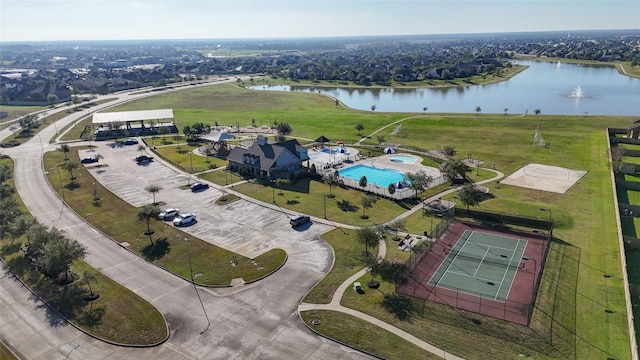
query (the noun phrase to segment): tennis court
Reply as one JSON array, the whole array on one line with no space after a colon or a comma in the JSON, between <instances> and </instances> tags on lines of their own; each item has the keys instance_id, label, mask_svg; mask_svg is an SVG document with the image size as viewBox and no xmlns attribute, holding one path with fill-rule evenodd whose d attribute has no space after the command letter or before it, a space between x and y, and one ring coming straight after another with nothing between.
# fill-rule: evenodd
<instances>
[{"instance_id":1,"label":"tennis court","mask_svg":"<svg viewBox=\"0 0 640 360\"><path fill-rule=\"evenodd\" d=\"M428 285L454 290L502 302L506 301L525 250L528 240L470 230L465 230L454 246L445 248L446 257L429 280Z\"/></svg>"},{"instance_id":2,"label":"tennis court","mask_svg":"<svg viewBox=\"0 0 640 360\"><path fill-rule=\"evenodd\" d=\"M451 306L456 308L513 322L528 326L534 304L538 285L550 239L547 233L538 229L526 228L519 229L496 226L488 224L454 220L436 242L430 245L426 251L416 253L406 262L409 273L398 273L396 280L396 293Z\"/></svg>"}]
</instances>

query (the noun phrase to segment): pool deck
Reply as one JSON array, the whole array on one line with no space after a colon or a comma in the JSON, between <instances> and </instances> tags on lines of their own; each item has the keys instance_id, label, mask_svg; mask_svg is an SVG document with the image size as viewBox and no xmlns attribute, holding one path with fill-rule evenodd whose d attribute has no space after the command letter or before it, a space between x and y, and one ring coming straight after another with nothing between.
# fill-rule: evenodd
<instances>
[{"instance_id":1,"label":"pool deck","mask_svg":"<svg viewBox=\"0 0 640 360\"><path fill-rule=\"evenodd\" d=\"M309 149L309 156L314 158L310 162L315 164L318 171L323 172L339 170L345 169L357 165L365 165L377 168L388 169L393 169L405 173L414 173L422 170L435 179L443 176L439 169L422 165L423 158L419 156L407 153L397 153L368 158L361 156L357 149L347 147L349 154L336 154L324 152L319 148ZM407 163L392 160L394 156L409 156L416 159L415 163ZM336 147L331 147L332 150Z\"/></svg>"}]
</instances>

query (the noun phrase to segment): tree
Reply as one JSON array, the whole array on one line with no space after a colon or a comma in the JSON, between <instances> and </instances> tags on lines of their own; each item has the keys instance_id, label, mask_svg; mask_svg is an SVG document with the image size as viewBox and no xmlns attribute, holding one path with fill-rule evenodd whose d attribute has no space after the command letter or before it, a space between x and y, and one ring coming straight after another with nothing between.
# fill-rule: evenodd
<instances>
[{"instance_id":1,"label":"tree","mask_svg":"<svg viewBox=\"0 0 640 360\"><path fill-rule=\"evenodd\" d=\"M41 255L44 251L44 247L49 240L52 235L55 235L55 233L50 233L46 226L36 222L26 230L25 234L27 241L26 250L26 257L32 261L36 261Z\"/></svg>"},{"instance_id":2,"label":"tree","mask_svg":"<svg viewBox=\"0 0 640 360\"><path fill-rule=\"evenodd\" d=\"M75 180L75 178L73 174L73 170L78 168L79 166L77 162L73 161L67 161L61 166L63 169L68 171L70 175L70 179L71 181Z\"/></svg>"},{"instance_id":3,"label":"tree","mask_svg":"<svg viewBox=\"0 0 640 360\"><path fill-rule=\"evenodd\" d=\"M21 118L20 118L18 122L23 131L30 131L30 129L34 128L36 124L36 115L28 114L30 115L26 115Z\"/></svg>"},{"instance_id":4,"label":"tree","mask_svg":"<svg viewBox=\"0 0 640 360\"><path fill-rule=\"evenodd\" d=\"M396 192L396 187L394 183L390 183L388 186L387 190L391 196L392 195Z\"/></svg>"},{"instance_id":5,"label":"tree","mask_svg":"<svg viewBox=\"0 0 640 360\"><path fill-rule=\"evenodd\" d=\"M11 169L7 164L3 164L1 165L0 166L0 185L2 185L8 180L12 178L12 174Z\"/></svg>"},{"instance_id":6,"label":"tree","mask_svg":"<svg viewBox=\"0 0 640 360\"><path fill-rule=\"evenodd\" d=\"M104 157L104 156L98 153L97 152L94 156L95 161L96 160L98 168L99 166L100 168L100 162L99 164L100 159L103 159Z\"/></svg>"},{"instance_id":7,"label":"tree","mask_svg":"<svg viewBox=\"0 0 640 360\"><path fill-rule=\"evenodd\" d=\"M155 198L156 193L159 193L162 189L163 191L163 187L153 184L149 184L144 188L147 192L152 194L153 198L153 205L157 205Z\"/></svg>"},{"instance_id":8,"label":"tree","mask_svg":"<svg viewBox=\"0 0 640 360\"><path fill-rule=\"evenodd\" d=\"M82 272L82 276L86 283L89 288L90 292L90 296L93 297L94 295L91 285L91 281L95 281L96 278L94 274L91 272L87 270L85 270Z\"/></svg>"},{"instance_id":9,"label":"tree","mask_svg":"<svg viewBox=\"0 0 640 360\"><path fill-rule=\"evenodd\" d=\"M421 170L415 173L407 173L403 179L403 184L410 189L415 191L415 197L418 198L418 193L429 187L429 186L433 181L433 177L429 175L425 172Z\"/></svg>"},{"instance_id":10,"label":"tree","mask_svg":"<svg viewBox=\"0 0 640 360\"><path fill-rule=\"evenodd\" d=\"M376 109L377 108L375 104L371 106L371 110L373 113Z\"/></svg>"},{"instance_id":11,"label":"tree","mask_svg":"<svg viewBox=\"0 0 640 360\"><path fill-rule=\"evenodd\" d=\"M283 195L283 189L289 182L287 179L279 178L277 179L276 180L276 184L279 190L279 195Z\"/></svg>"},{"instance_id":12,"label":"tree","mask_svg":"<svg viewBox=\"0 0 640 360\"><path fill-rule=\"evenodd\" d=\"M458 159L450 159L445 165L442 171L444 175L451 183L455 183L457 178L466 179L466 174L469 170L469 168L462 160Z\"/></svg>"},{"instance_id":13,"label":"tree","mask_svg":"<svg viewBox=\"0 0 640 360\"><path fill-rule=\"evenodd\" d=\"M454 147L449 146L445 146L444 145L443 150L444 153L447 158L451 158L455 156L457 152Z\"/></svg>"},{"instance_id":14,"label":"tree","mask_svg":"<svg viewBox=\"0 0 640 360\"><path fill-rule=\"evenodd\" d=\"M361 131L364 130L364 125L361 123L357 123L355 126L355 128L358 132L358 136L361 136Z\"/></svg>"},{"instance_id":15,"label":"tree","mask_svg":"<svg viewBox=\"0 0 640 360\"><path fill-rule=\"evenodd\" d=\"M36 220L28 215L23 214L12 218L7 227L7 234L11 236L11 244L18 238L26 233L27 230L34 224ZM0 225L4 225L1 222Z\"/></svg>"},{"instance_id":16,"label":"tree","mask_svg":"<svg viewBox=\"0 0 640 360\"><path fill-rule=\"evenodd\" d=\"M424 108L423 106L423 112L426 113L428 109L429 108L425 106Z\"/></svg>"},{"instance_id":17,"label":"tree","mask_svg":"<svg viewBox=\"0 0 640 360\"><path fill-rule=\"evenodd\" d=\"M356 230L355 235L356 241L361 244L365 245L365 251L363 255L368 257L369 253L368 248L375 248L378 244L380 240L380 236L376 228L370 226L366 226L360 228Z\"/></svg>"},{"instance_id":18,"label":"tree","mask_svg":"<svg viewBox=\"0 0 640 360\"><path fill-rule=\"evenodd\" d=\"M183 129L183 133L187 139L189 138L192 132L191 127L189 125L185 125Z\"/></svg>"},{"instance_id":19,"label":"tree","mask_svg":"<svg viewBox=\"0 0 640 360\"><path fill-rule=\"evenodd\" d=\"M287 123L282 122L277 124L276 129L278 133L286 136L287 135L291 134L293 130L291 126Z\"/></svg>"},{"instance_id":20,"label":"tree","mask_svg":"<svg viewBox=\"0 0 640 360\"><path fill-rule=\"evenodd\" d=\"M365 188L367 185L367 180L366 176L363 175L359 180L359 186L363 188Z\"/></svg>"},{"instance_id":21,"label":"tree","mask_svg":"<svg viewBox=\"0 0 640 360\"><path fill-rule=\"evenodd\" d=\"M476 106L475 111L476 111L476 115L479 116L479 114L480 114L482 110L480 106Z\"/></svg>"},{"instance_id":22,"label":"tree","mask_svg":"<svg viewBox=\"0 0 640 360\"><path fill-rule=\"evenodd\" d=\"M379 145L385 142L385 140L384 136L380 135L377 136L377 141Z\"/></svg>"},{"instance_id":23,"label":"tree","mask_svg":"<svg viewBox=\"0 0 640 360\"><path fill-rule=\"evenodd\" d=\"M611 164L612 170L616 173L620 172L620 171L622 167L622 159L625 154L625 149L619 146L616 146L611 148Z\"/></svg>"},{"instance_id":24,"label":"tree","mask_svg":"<svg viewBox=\"0 0 640 360\"><path fill-rule=\"evenodd\" d=\"M139 144L138 147L138 151L140 151L140 155L142 156L143 155L143 151L146 149L145 145L141 144Z\"/></svg>"},{"instance_id":25,"label":"tree","mask_svg":"<svg viewBox=\"0 0 640 360\"><path fill-rule=\"evenodd\" d=\"M330 187L330 193L327 197L332 198L335 196L332 194L332 187L338 183L339 177L339 173L337 170L334 172L330 172L326 173L323 177L323 181Z\"/></svg>"},{"instance_id":26,"label":"tree","mask_svg":"<svg viewBox=\"0 0 640 360\"><path fill-rule=\"evenodd\" d=\"M401 231L406 231L406 224L404 218L399 218L392 221L387 224L387 227L394 230L395 232L394 240L399 240L398 232Z\"/></svg>"},{"instance_id":27,"label":"tree","mask_svg":"<svg viewBox=\"0 0 640 360\"><path fill-rule=\"evenodd\" d=\"M461 202L463 204L467 207L467 209L471 206L478 206L482 199L482 193L472 184L468 183L461 188L458 193L458 198Z\"/></svg>"},{"instance_id":28,"label":"tree","mask_svg":"<svg viewBox=\"0 0 640 360\"><path fill-rule=\"evenodd\" d=\"M365 219L369 217L366 214L366 209L372 208L375 203L377 202L378 198L374 195L368 194L364 194L360 201L361 204L363 208L363 214L360 218Z\"/></svg>"},{"instance_id":29,"label":"tree","mask_svg":"<svg viewBox=\"0 0 640 360\"><path fill-rule=\"evenodd\" d=\"M504 116L507 116L508 114L509 108L504 108Z\"/></svg>"},{"instance_id":30,"label":"tree","mask_svg":"<svg viewBox=\"0 0 640 360\"><path fill-rule=\"evenodd\" d=\"M139 221L146 221L147 225L147 230L144 234L149 236L152 246L154 245L153 241L151 236L153 233L150 228L150 220L157 217L161 211L158 206L152 205L146 205L138 210L137 215Z\"/></svg>"},{"instance_id":31,"label":"tree","mask_svg":"<svg viewBox=\"0 0 640 360\"><path fill-rule=\"evenodd\" d=\"M37 260L37 264L49 277L56 278L64 272L64 282L66 285L69 281L68 275L70 267L73 262L86 256L86 248L74 240L68 238L59 233L59 236L54 236L45 244L42 256Z\"/></svg>"},{"instance_id":32,"label":"tree","mask_svg":"<svg viewBox=\"0 0 640 360\"><path fill-rule=\"evenodd\" d=\"M68 154L70 151L70 146L66 144L61 144L59 148L57 149L62 152L63 152L65 162L66 161L68 160L67 152Z\"/></svg>"},{"instance_id":33,"label":"tree","mask_svg":"<svg viewBox=\"0 0 640 360\"><path fill-rule=\"evenodd\" d=\"M541 111L540 109L536 109L535 108L534 113L536 116L540 115Z\"/></svg>"},{"instance_id":34,"label":"tree","mask_svg":"<svg viewBox=\"0 0 640 360\"><path fill-rule=\"evenodd\" d=\"M374 280L374 277L377 273L380 268L383 258L374 256L362 256L361 259L362 262L368 270L371 275L371 280L367 282L367 287L372 289L376 289L380 286L379 282Z\"/></svg>"}]
</instances>

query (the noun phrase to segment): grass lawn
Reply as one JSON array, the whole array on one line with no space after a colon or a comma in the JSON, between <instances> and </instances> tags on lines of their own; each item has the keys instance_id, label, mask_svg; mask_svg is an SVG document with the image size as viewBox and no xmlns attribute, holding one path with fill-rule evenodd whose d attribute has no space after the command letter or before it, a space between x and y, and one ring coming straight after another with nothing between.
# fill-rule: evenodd
<instances>
[{"instance_id":1,"label":"grass lawn","mask_svg":"<svg viewBox=\"0 0 640 360\"><path fill-rule=\"evenodd\" d=\"M18 360L18 359L6 346L3 342L0 342L0 359L7 360Z\"/></svg>"},{"instance_id":2,"label":"grass lawn","mask_svg":"<svg viewBox=\"0 0 640 360\"><path fill-rule=\"evenodd\" d=\"M193 153L198 147L198 145L181 143L180 145L157 146L152 151L188 173L195 173L226 166L229 161L212 156L201 156Z\"/></svg>"},{"instance_id":3,"label":"grass lawn","mask_svg":"<svg viewBox=\"0 0 640 360\"><path fill-rule=\"evenodd\" d=\"M631 117L536 115L525 116L496 114L425 114L409 119L413 114L397 114L351 110L335 104L333 100L317 94L253 91L228 85L222 85L185 90L129 103L112 111L149 109L172 107L179 127L196 122L249 125L252 118L263 125L274 120L289 123L294 130L293 136L314 139L321 135L350 143L359 138L354 125L362 123L366 134L399 119L407 119L398 126L390 126L377 134L385 137L385 142L427 150L453 146L459 154L470 154L508 175L527 163L538 163L588 171L587 175L564 194L532 190L494 183L488 184L491 197L479 205L481 210L527 215L545 219L551 214L538 209L549 208L557 228L554 233L558 242L579 250L579 264L574 283L574 292L555 291L551 285L540 291L546 296L555 296L547 309L554 314L570 313L566 318L573 319L573 342L550 350L537 344L528 345L518 329L508 331L509 340L499 334L486 338L485 344L493 344L488 354L495 350L517 356L513 349L522 349L552 357L560 351L576 358L629 358L630 354L623 287L620 283L621 270L607 154L606 127L625 128L635 119ZM328 193L328 186L316 182L298 183L284 190L284 196L274 195L269 187L256 184L236 186L243 192L269 203L274 196L279 205L288 203L290 209L315 215L323 215L323 194ZM380 200L367 213L374 224L386 221L403 211L402 206ZM435 345L468 351L467 345L475 335L464 330L452 335L430 339ZM349 212L336 209L338 204L327 202L327 218L359 225L364 224L359 218L361 209ZM347 200L349 205L360 207L358 190L335 189L337 201ZM532 146L531 142L537 127L550 148ZM554 317L552 324L567 324L565 316ZM426 327L430 329L440 326L431 321ZM570 304L574 311L567 311L562 304ZM369 139L365 144L376 145L376 139ZM548 270L550 280L556 270ZM427 331L421 327L416 327L416 332ZM444 315L437 318L443 321L449 318Z\"/></svg>"},{"instance_id":4,"label":"grass lawn","mask_svg":"<svg viewBox=\"0 0 640 360\"><path fill-rule=\"evenodd\" d=\"M12 120L14 120L22 116L35 112L44 110L50 108L46 106L24 106L4 105L0 105L0 111L7 112L8 116L0 120L0 124L3 124Z\"/></svg>"},{"instance_id":5,"label":"grass lawn","mask_svg":"<svg viewBox=\"0 0 640 360\"><path fill-rule=\"evenodd\" d=\"M382 329L377 326L353 316L332 311L318 310L305 311L301 313L301 317L310 328L324 335L341 342L346 343L358 349L368 352L385 359L421 360L426 359L442 359L439 357L426 352L422 349L403 339ZM312 320L320 320L320 325L312 325Z\"/></svg>"},{"instance_id":6,"label":"grass lawn","mask_svg":"<svg viewBox=\"0 0 640 360\"><path fill-rule=\"evenodd\" d=\"M148 236L143 234L147 229L146 223L137 220L137 209L127 204L96 182L96 187L100 200L94 202L94 179L83 165L74 171L79 187L69 190L69 173L59 168L65 162L62 152L46 152L44 168L49 170L46 174L52 187L62 195L58 174L59 170L65 186L64 197L67 204L86 220L119 243L125 242L129 243L129 249L160 266L186 279L190 278L188 255L185 239L187 234L162 221L152 219L150 228L155 232ZM242 278L246 281L256 280L269 274L281 266L286 258L286 253L280 249L273 249L253 259L242 256L189 236L191 243L193 274L196 274L196 282L203 285L228 286L233 278ZM74 151L68 154L70 159L79 162L78 153ZM232 266L231 261L235 255L238 260L237 266Z\"/></svg>"},{"instance_id":7,"label":"grass lawn","mask_svg":"<svg viewBox=\"0 0 640 360\"><path fill-rule=\"evenodd\" d=\"M29 140L35 136L41 131L45 128L51 125L51 124L68 115L64 112L59 112L48 116L42 119L37 121L38 127L33 129L26 133L20 130L14 133L14 136L10 136L1 141L3 145L10 142L17 142L21 144Z\"/></svg>"},{"instance_id":8,"label":"grass lawn","mask_svg":"<svg viewBox=\"0 0 640 360\"><path fill-rule=\"evenodd\" d=\"M165 339L168 335L167 324L159 311L139 296L104 275L81 260L75 262L72 268L72 273L80 274L80 278L65 287L55 284L27 263L20 248L26 241L24 237L15 240L12 245L10 239L0 239L0 255L16 275L51 306L62 314L67 319L94 336L123 344L138 345L146 345L155 344ZM91 303L82 299L91 294L89 286L83 277L85 272L95 279L90 282L93 293L101 294L99 298ZM11 159L0 159L0 164L7 164L13 166ZM13 186L13 179L9 179L8 185ZM23 212L28 211L20 201ZM0 358L5 359L4 355L0 351Z\"/></svg>"},{"instance_id":9,"label":"grass lawn","mask_svg":"<svg viewBox=\"0 0 640 360\"><path fill-rule=\"evenodd\" d=\"M275 203L296 213L302 213L322 218L324 217L324 195L330 195L329 186L323 182L307 179L301 179L290 185L279 188L275 184L246 183L235 186L234 190L265 202L272 202L275 197ZM387 199L379 198L372 208L366 210L367 219L362 219L363 211L360 201L364 193L355 189L333 186L332 192L333 198L326 197L326 218L341 223L360 226L381 224L388 221L406 211L417 204L416 200L408 199L402 202L395 202Z\"/></svg>"}]
</instances>

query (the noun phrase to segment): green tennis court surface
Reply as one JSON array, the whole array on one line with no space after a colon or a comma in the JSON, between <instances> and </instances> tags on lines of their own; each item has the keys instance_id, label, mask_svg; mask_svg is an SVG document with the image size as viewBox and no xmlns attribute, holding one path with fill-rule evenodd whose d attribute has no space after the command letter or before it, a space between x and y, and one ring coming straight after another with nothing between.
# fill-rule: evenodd
<instances>
[{"instance_id":1,"label":"green tennis court surface","mask_svg":"<svg viewBox=\"0 0 640 360\"><path fill-rule=\"evenodd\" d=\"M451 249L448 249L448 255L430 279L427 284L475 295L503 302L507 299L510 289L527 245L527 240L498 235L466 230Z\"/></svg>"}]
</instances>

